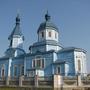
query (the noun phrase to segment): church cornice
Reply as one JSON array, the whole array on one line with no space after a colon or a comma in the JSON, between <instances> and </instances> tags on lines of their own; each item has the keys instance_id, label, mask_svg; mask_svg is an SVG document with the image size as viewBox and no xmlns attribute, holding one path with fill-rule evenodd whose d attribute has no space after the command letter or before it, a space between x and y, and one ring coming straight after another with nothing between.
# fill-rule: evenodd
<instances>
[{"instance_id":1,"label":"church cornice","mask_svg":"<svg viewBox=\"0 0 90 90\"><path fill-rule=\"evenodd\" d=\"M58 53L62 52L66 52L75 51L82 52L86 53L87 51L81 48L71 47L66 47L68 48L64 48L59 51L58 52Z\"/></svg>"},{"instance_id":2,"label":"church cornice","mask_svg":"<svg viewBox=\"0 0 90 90\"><path fill-rule=\"evenodd\" d=\"M56 54L56 51L54 50L49 50L51 51L46 51L44 52L38 51L35 53L26 53L25 57L26 55L26 57L31 56L41 55L53 53L55 52Z\"/></svg>"}]
</instances>

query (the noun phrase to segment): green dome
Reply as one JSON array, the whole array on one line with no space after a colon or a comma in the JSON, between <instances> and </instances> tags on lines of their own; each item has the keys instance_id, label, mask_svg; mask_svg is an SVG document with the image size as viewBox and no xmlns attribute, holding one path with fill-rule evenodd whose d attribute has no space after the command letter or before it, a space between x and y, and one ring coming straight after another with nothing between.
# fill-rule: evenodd
<instances>
[{"instance_id":1,"label":"green dome","mask_svg":"<svg viewBox=\"0 0 90 90\"><path fill-rule=\"evenodd\" d=\"M37 33L46 29L49 29L54 30L58 32L59 32L59 31L55 24L51 22L50 18L51 20L51 18L48 14L48 12L45 16L45 20L47 20L45 22L41 23L38 29Z\"/></svg>"}]
</instances>

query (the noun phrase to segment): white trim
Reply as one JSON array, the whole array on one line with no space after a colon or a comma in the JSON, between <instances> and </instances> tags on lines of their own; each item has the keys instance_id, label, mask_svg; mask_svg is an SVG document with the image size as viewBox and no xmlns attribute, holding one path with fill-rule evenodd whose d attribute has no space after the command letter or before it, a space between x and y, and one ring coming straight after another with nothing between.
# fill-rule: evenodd
<instances>
[{"instance_id":1,"label":"white trim","mask_svg":"<svg viewBox=\"0 0 90 90\"><path fill-rule=\"evenodd\" d=\"M32 68L34 68L34 60L35 62L35 67L37 67L37 61L40 60L40 68L43 68L45 67L45 58L42 58L42 56L38 56L40 55L36 56L35 55L35 59L32 59ZM41 61L44 60L43 62ZM43 67L41 66L43 65ZM39 57L41 58L38 58ZM42 64L42 63L43 63L43 64Z\"/></svg>"},{"instance_id":2,"label":"white trim","mask_svg":"<svg viewBox=\"0 0 90 90\"><path fill-rule=\"evenodd\" d=\"M12 58L9 58L9 62L8 71L8 77L12 76L11 75L11 68Z\"/></svg>"}]
</instances>

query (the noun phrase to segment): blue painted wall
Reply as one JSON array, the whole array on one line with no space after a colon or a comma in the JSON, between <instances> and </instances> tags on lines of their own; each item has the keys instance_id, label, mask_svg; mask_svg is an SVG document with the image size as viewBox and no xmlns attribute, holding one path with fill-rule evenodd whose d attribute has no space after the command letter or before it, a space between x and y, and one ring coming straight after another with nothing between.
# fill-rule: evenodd
<instances>
[{"instance_id":1,"label":"blue painted wall","mask_svg":"<svg viewBox=\"0 0 90 90\"><path fill-rule=\"evenodd\" d=\"M19 66L24 65L24 58L14 58L12 59L11 68L11 76L14 77L15 76L14 73L14 67L16 64L17 68L17 72L16 77L19 77L20 75L20 71L21 67Z\"/></svg>"},{"instance_id":2,"label":"blue painted wall","mask_svg":"<svg viewBox=\"0 0 90 90\"><path fill-rule=\"evenodd\" d=\"M9 64L8 59L0 59L0 78L1 76L1 71L2 65L4 65L5 75L6 77L8 74L8 62Z\"/></svg>"},{"instance_id":3,"label":"blue painted wall","mask_svg":"<svg viewBox=\"0 0 90 90\"><path fill-rule=\"evenodd\" d=\"M40 57L44 58L44 64L45 62L44 66L43 71L44 69L44 75L51 75L52 73L52 68L53 56L53 52L48 53L46 52L47 53L42 54L44 53L39 54L37 53L33 55L30 55L25 58L25 63L26 61L25 65L26 63L26 72L28 68L29 69L33 69L32 66L32 60L35 59L36 56L42 56Z\"/></svg>"},{"instance_id":4,"label":"blue painted wall","mask_svg":"<svg viewBox=\"0 0 90 90\"><path fill-rule=\"evenodd\" d=\"M57 56L58 55L58 58L60 61L65 61L67 63L65 64L67 66L68 65L68 67L67 68L65 68L65 73L66 75L75 75L75 65L74 65L74 51L63 51L63 52L58 52ZM64 69L64 68L63 68ZM64 70L63 70L64 71ZM67 72L67 73L66 72Z\"/></svg>"}]
</instances>

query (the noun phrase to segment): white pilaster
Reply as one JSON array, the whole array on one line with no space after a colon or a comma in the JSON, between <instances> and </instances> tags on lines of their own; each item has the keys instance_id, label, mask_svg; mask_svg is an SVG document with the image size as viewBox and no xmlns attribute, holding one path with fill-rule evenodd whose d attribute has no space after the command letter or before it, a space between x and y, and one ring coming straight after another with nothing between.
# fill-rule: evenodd
<instances>
[{"instance_id":1,"label":"white pilaster","mask_svg":"<svg viewBox=\"0 0 90 90\"><path fill-rule=\"evenodd\" d=\"M8 70L8 77L12 76L11 75L11 69L10 71L11 68L12 58L9 58Z\"/></svg>"}]
</instances>

